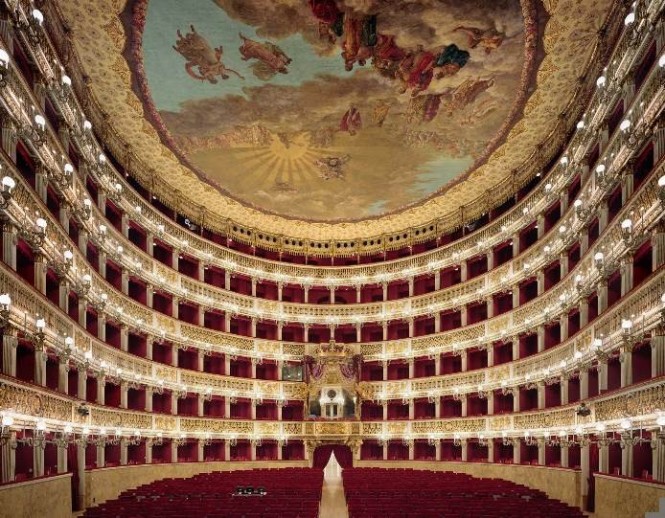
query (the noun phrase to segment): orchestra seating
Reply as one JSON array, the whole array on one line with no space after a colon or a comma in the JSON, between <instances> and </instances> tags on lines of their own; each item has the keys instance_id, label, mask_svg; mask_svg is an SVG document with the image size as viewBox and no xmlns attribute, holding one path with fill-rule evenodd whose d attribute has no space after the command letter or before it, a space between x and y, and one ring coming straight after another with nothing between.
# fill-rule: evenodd
<instances>
[{"instance_id":1,"label":"orchestra seating","mask_svg":"<svg viewBox=\"0 0 665 518\"><path fill-rule=\"evenodd\" d=\"M342 471L344 489L349 511L349 518L414 518L483 517L540 518L580 518L584 516L579 509L573 508L559 501L550 499L542 492L504 480L477 478L464 474L448 472L405 469L367 468L353 468Z\"/></svg>"},{"instance_id":2,"label":"orchestra seating","mask_svg":"<svg viewBox=\"0 0 665 518\"><path fill-rule=\"evenodd\" d=\"M280 469L260 469L205 473L186 479L163 479L122 493L119 498L88 509L82 517L87 518L242 518L317 518L319 511L324 473L319 469L299 468L284 468ZM266 495L233 495L238 486L265 487Z\"/></svg>"}]
</instances>

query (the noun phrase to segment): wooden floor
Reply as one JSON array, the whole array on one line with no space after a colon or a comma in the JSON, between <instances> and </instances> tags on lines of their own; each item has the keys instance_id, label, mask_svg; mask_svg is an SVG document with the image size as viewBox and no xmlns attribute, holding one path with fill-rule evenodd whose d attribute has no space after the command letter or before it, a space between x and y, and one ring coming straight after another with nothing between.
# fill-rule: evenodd
<instances>
[{"instance_id":1,"label":"wooden floor","mask_svg":"<svg viewBox=\"0 0 665 518\"><path fill-rule=\"evenodd\" d=\"M348 518L348 513L341 476L342 469L338 463L333 453L328 464L324 470L324 480L321 504L319 518Z\"/></svg>"}]
</instances>

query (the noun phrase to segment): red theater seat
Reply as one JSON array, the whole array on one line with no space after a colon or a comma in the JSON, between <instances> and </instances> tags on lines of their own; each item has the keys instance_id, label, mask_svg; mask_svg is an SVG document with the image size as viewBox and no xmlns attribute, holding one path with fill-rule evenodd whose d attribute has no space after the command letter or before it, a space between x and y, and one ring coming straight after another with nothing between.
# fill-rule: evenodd
<instances>
[{"instance_id":1,"label":"red theater seat","mask_svg":"<svg viewBox=\"0 0 665 518\"><path fill-rule=\"evenodd\" d=\"M280 469L262 469L207 473L186 479L164 479L122 493L118 498L86 511L84 518L180 518L184 517L209 518L317 518L323 482L322 470L303 468L284 468ZM268 493L264 496L233 496L234 489L239 486L264 487Z\"/></svg>"},{"instance_id":2,"label":"red theater seat","mask_svg":"<svg viewBox=\"0 0 665 518\"><path fill-rule=\"evenodd\" d=\"M556 500L550 499L543 493L511 482L495 479L475 478L465 474L446 472L403 469L371 468L352 468L343 470L343 482L350 518L385 518L389 517L414 518L480 517L495 518L547 518L555 516L561 518L580 518L584 516L579 510Z\"/></svg>"}]
</instances>

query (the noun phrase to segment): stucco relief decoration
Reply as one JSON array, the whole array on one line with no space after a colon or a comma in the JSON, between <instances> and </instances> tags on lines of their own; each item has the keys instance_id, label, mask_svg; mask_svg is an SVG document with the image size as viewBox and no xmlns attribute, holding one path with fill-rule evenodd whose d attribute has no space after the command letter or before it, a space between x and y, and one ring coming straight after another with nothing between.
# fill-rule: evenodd
<instances>
[{"instance_id":1,"label":"stucco relief decoration","mask_svg":"<svg viewBox=\"0 0 665 518\"><path fill-rule=\"evenodd\" d=\"M139 95L163 142L204 181L247 205L279 214L314 221L353 220L392 212L417 203L458 182L485 160L502 143L524 108L543 52L538 52L539 20L548 16L535 0L466 1L430 0L415 3L403 0L221 0L184 3L173 0L137 0L132 7L130 66L135 69Z\"/></svg>"}]
</instances>

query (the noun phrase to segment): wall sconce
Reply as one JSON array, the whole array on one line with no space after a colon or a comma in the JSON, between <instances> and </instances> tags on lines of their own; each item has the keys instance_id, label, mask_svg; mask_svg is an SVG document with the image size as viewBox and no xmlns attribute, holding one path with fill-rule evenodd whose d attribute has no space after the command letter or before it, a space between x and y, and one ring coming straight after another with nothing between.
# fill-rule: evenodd
<instances>
[{"instance_id":1,"label":"wall sconce","mask_svg":"<svg viewBox=\"0 0 665 518\"><path fill-rule=\"evenodd\" d=\"M574 203L574 207L575 213L579 220L583 222L587 220L590 214L590 210L584 206L584 202L580 199L576 199Z\"/></svg>"},{"instance_id":2,"label":"wall sconce","mask_svg":"<svg viewBox=\"0 0 665 518\"><path fill-rule=\"evenodd\" d=\"M45 345L46 335L45 331L46 325L45 319L41 318L38 318L35 323L36 331L30 337L32 342L37 350L44 350Z\"/></svg>"},{"instance_id":3,"label":"wall sconce","mask_svg":"<svg viewBox=\"0 0 665 518\"><path fill-rule=\"evenodd\" d=\"M226 440L230 447L234 447L237 446L237 442L238 438L237 439L237 434L230 434Z\"/></svg>"},{"instance_id":4,"label":"wall sconce","mask_svg":"<svg viewBox=\"0 0 665 518\"><path fill-rule=\"evenodd\" d=\"M157 432L154 438L153 437L150 441L153 446L161 446L163 443L163 433L161 432Z\"/></svg>"},{"instance_id":5,"label":"wall sconce","mask_svg":"<svg viewBox=\"0 0 665 518\"><path fill-rule=\"evenodd\" d=\"M507 447L509 446L513 446L515 443L513 439L509 437L507 432L503 431L505 432L502 432L502 445Z\"/></svg>"},{"instance_id":6,"label":"wall sconce","mask_svg":"<svg viewBox=\"0 0 665 518\"><path fill-rule=\"evenodd\" d=\"M54 92L57 96L60 99L64 102L67 102L71 94L72 86L72 82L71 78L67 75L63 73L60 82L56 84L52 83Z\"/></svg>"},{"instance_id":7,"label":"wall sconce","mask_svg":"<svg viewBox=\"0 0 665 518\"><path fill-rule=\"evenodd\" d=\"M78 206L74 208L73 212L75 217L81 222L85 222L89 220L92 214L92 201L88 198L84 198L82 203Z\"/></svg>"},{"instance_id":8,"label":"wall sconce","mask_svg":"<svg viewBox=\"0 0 665 518\"><path fill-rule=\"evenodd\" d=\"M63 252L63 260L59 261L55 260L51 262L51 266L53 269L56 275L60 280L64 279L72 266L73 262L73 254L70 249Z\"/></svg>"},{"instance_id":9,"label":"wall sconce","mask_svg":"<svg viewBox=\"0 0 665 518\"><path fill-rule=\"evenodd\" d=\"M634 10L633 10L625 17L624 21L624 25L627 26L628 26L634 23L636 18Z\"/></svg>"},{"instance_id":10,"label":"wall sconce","mask_svg":"<svg viewBox=\"0 0 665 518\"><path fill-rule=\"evenodd\" d=\"M453 436L453 443L454 447L461 447L462 445L462 439L460 434L459 433L455 433Z\"/></svg>"},{"instance_id":11,"label":"wall sconce","mask_svg":"<svg viewBox=\"0 0 665 518\"><path fill-rule=\"evenodd\" d=\"M74 340L71 336L67 336L64 340L64 348L63 352L68 356L74 351L75 347Z\"/></svg>"},{"instance_id":12,"label":"wall sconce","mask_svg":"<svg viewBox=\"0 0 665 518\"><path fill-rule=\"evenodd\" d=\"M105 313L106 307L108 300L108 295L105 293L100 293L98 299L90 301L91 306L99 313L101 314Z\"/></svg>"},{"instance_id":13,"label":"wall sconce","mask_svg":"<svg viewBox=\"0 0 665 518\"><path fill-rule=\"evenodd\" d=\"M633 244L633 224L631 220L627 218L621 222L621 229L622 237L627 247L631 248Z\"/></svg>"},{"instance_id":14,"label":"wall sconce","mask_svg":"<svg viewBox=\"0 0 665 518\"><path fill-rule=\"evenodd\" d=\"M12 198L12 193L16 185L15 181L12 177L8 176L3 176L1 183L1 188L0 195L1 193L0 204L0 210L5 210L7 209Z\"/></svg>"},{"instance_id":15,"label":"wall sconce","mask_svg":"<svg viewBox=\"0 0 665 518\"><path fill-rule=\"evenodd\" d=\"M44 19L44 15L39 9L33 8L30 13L25 15L25 19L21 17L21 12L18 7L18 2L14 12L14 23L17 28L26 34L27 38L31 45L36 46L40 45L43 41L43 35L42 26Z\"/></svg>"},{"instance_id":16,"label":"wall sconce","mask_svg":"<svg viewBox=\"0 0 665 518\"><path fill-rule=\"evenodd\" d=\"M108 230L105 224L100 224L97 228L93 235L93 241L98 245L103 248L107 237L107 232Z\"/></svg>"},{"instance_id":17,"label":"wall sconce","mask_svg":"<svg viewBox=\"0 0 665 518\"><path fill-rule=\"evenodd\" d=\"M526 431L524 434L524 441L527 446L537 445L537 439L533 436L531 435L530 431Z\"/></svg>"},{"instance_id":18,"label":"wall sconce","mask_svg":"<svg viewBox=\"0 0 665 518\"><path fill-rule=\"evenodd\" d=\"M629 319L622 319L621 324L621 328L623 336L630 336L633 325L633 322Z\"/></svg>"},{"instance_id":19,"label":"wall sconce","mask_svg":"<svg viewBox=\"0 0 665 518\"><path fill-rule=\"evenodd\" d=\"M583 288L583 284L584 279L582 275L581 274L577 274L574 279L576 291L581 292Z\"/></svg>"},{"instance_id":20,"label":"wall sconce","mask_svg":"<svg viewBox=\"0 0 665 518\"><path fill-rule=\"evenodd\" d=\"M19 230L19 234L25 239L34 251L37 250L43 246L46 236L47 222L44 218L38 217L33 224L26 220Z\"/></svg>"},{"instance_id":21,"label":"wall sconce","mask_svg":"<svg viewBox=\"0 0 665 518\"><path fill-rule=\"evenodd\" d=\"M606 166L603 164L599 164L595 170L596 182L599 187L603 190L607 190L610 186L611 182L606 171Z\"/></svg>"},{"instance_id":22,"label":"wall sconce","mask_svg":"<svg viewBox=\"0 0 665 518\"><path fill-rule=\"evenodd\" d=\"M73 289L80 297L87 297L90 291L92 283L92 279L90 275L86 273L82 276L80 280L75 281Z\"/></svg>"},{"instance_id":23,"label":"wall sconce","mask_svg":"<svg viewBox=\"0 0 665 518\"><path fill-rule=\"evenodd\" d=\"M607 278L611 270L611 266L607 266L605 258L603 252L598 251L594 256L594 265L603 279Z\"/></svg>"},{"instance_id":24,"label":"wall sconce","mask_svg":"<svg viewBox=\"0 0 665 518\"><path fill-rule=\"evenodd\" d=\"M0 294L0 329L4 329L10 326L11 308L12 301L10 296L8 293Z\"/></svg>"},{"instance_id":25,"label":"wall sconce","mask_svg":"<svg viewBox=\"0 0 665 518\"><path fill-rule=\"evenodd\" d=\"M658 179L658 194L662 208L665 209L665 174Z\"/></svg>"},{"instance_id":26,"label":"wall sconce","mask_svg":"<svg viewBox=\"0 0 665 518\"><path fill-rule=\"evenodd\" d=\"M11 428L14 423L14 419L12 415L8 413L4 412L0 414L1 418L0 423L0 445L4 445L8 443L11 439Z\"/></svg>"},{"instance_id":27,"label":"wall sconce","mask_svg":"<svg viewBox=\"0 0 665 518\"><path fill-rule=\"evenodd\" d=\"M114 202L119 203L121 202L123 189L122 185L118 182L113 185L112 189L109 190L109 196Z\"/></svg>"},{"instance_id":28,"label":"wall sconce","mask_svg":"<svg viewBox=\"0 0 665 518\"><path fill-rule=\"evenodd\" d=\"M55 183L63 190L67 188L71 185L71 181L73 177L74 170L73 166L69 163L65 163L62 172L58 171L52 174L51 176Z\"/></svg>"},{"instance_id":29,"label":"wall sconce","mask_svg":"<svg viewBox=\"0 0 665 518\"><path fill-rule=\"evenodd\" d=\"M46 440L46 424L43 419L39 419L35 424L35 427L33 431L33 435L30 437L24 437L16 441L18 442L35 448L45 449L47 441Z\"/></svg>"},{"instance_id":30,"label":"wall sconce","mask_svg":"<svg viewBox=\"0 0 665 518\"><path fill-rule=\"evenodd\" d=\"M8 53L5 49L0 49L0 88L3 88L7 86L9 77L10 70L9 66L10 58Z\"/></svg>"},{"instance_id":31,"label":"wall sconce","mask_svg":"<svg viewBox=\"0 0 665 518\"><path fill-rule=\"evenodd\" d=\"M127 444L129 445L136 446L140 444L142 437L140 430L135 430L126 440Z\"/></svg>"},{"instance_id":32,"label":"wall sconce","mask_svg":"<svg viewBox=\"0 0 665 518\"><path fill-rule=\"evenodd\" d=\"M203 397L205 401L211 401L212 399L212 390L211 388L207 388L203 394Z\"/></svg>"},{"instance_id":33,"label":"wall sconce","mask_svg":"<svg viewBox=\"0 0 665 518\"><path fill-rule=\"evenodd\" d=\"M24 125L19 128L17 135L21 138L25 138L31 140L34 145L39 147L46 143L46 119L40 114L36 114L33 120L33 124L29 126Z\"/></svg>"}]
</instances>

